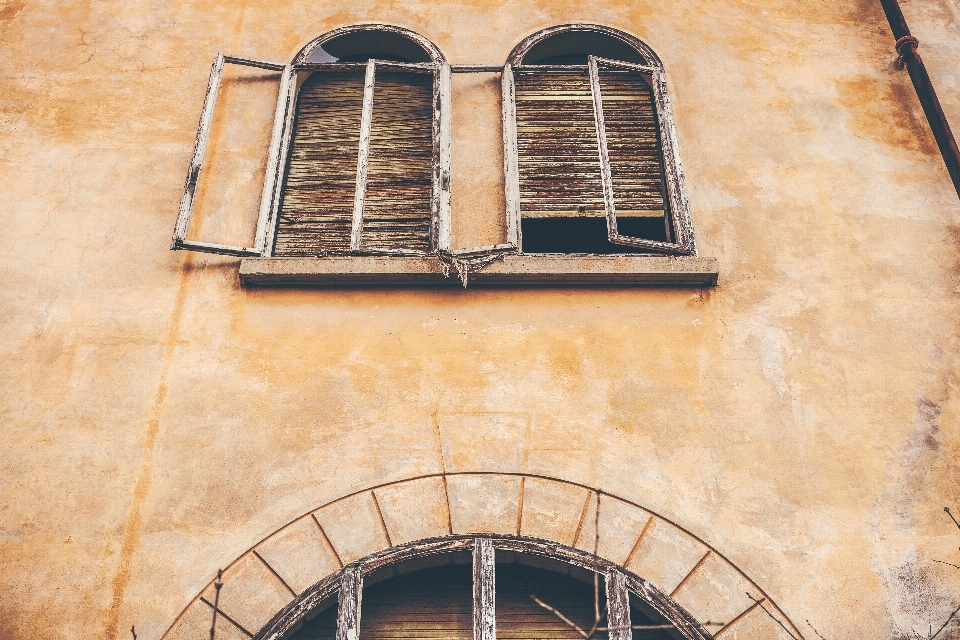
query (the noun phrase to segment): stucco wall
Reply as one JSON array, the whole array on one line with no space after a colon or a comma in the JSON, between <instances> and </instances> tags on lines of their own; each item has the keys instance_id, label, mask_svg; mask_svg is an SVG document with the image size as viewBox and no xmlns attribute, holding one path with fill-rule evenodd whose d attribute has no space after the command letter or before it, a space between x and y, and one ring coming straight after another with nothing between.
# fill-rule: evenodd
<instances>
[{"instance_id":1,"label":"stucco wall","mask_svg":"<svg viewBox=\"0 0 960 640\"><path fill-rule=\"evenodd\" d=\"M826 639L901 638L944 620L960 601L960 571L933 560L957 563L960 534L941 510L957 503L960 280L957 261L960 208L905 72L894 69L891 36L877 2L687 0L623 2L301 2L252 3L48 2L0 0L0 142L2 433L0 520L0 638L121 638L134 623L142 640L156 640L217 571L280 526L342 495L387 482L446 470L520 472L560 478L616 493L677 523L716 548L757 582L811 638L807 619ZM217 51L284 62L316 35L346 24L376 21L409 27L435 42L454 64L500 64L517 41L541 27L592 21L632 32L653 47L666 66L700 254L720 259L720 286L709 290L371 291L242 290L235 259L169 252L168 245L211 61ZM953 0L913 0L903 5L948 114L959 128L960 9ZM491 210L454 196L459 239L489 239ZM458 138L495 155L482 126ZM481 111L492 91L482 84L469 91ZM456 116L470 111L466 82L458 104ZM478 169L477 184L497 184Z\"/></svg>"}]
</instances>

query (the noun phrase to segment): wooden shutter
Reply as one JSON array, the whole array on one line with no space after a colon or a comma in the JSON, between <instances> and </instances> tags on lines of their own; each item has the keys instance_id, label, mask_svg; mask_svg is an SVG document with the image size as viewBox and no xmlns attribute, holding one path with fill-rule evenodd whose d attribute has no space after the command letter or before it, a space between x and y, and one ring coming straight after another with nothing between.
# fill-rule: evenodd
<instances>
[{"instance_id":1,"label":"wooden shutter","mask_svg":"<svg viewBox=\"0 0 960 640\"><path fill-rule=\"evenodd\" d=\"M663 77L659 69L589 57L589 65L536 65L516 67L515 112L519 203L520 215L532 228L574 233L603 234L580 242L575 238L559 245L589 246L588 252L617 252L612 244L660 253L691 253L692 247L684 228L676 232L664 162L665 149L659 115L658 90Z\"/></svg>"},{"instance_id":2,"label":"wooden shutter","mask_svg":"<svg viewBox=\"0 0 960 640\"><path fill-rule=\"evenodd\" d=\"M431 251L434 178L434 82L432 65L407 65L373 60L352 70L317 70L303 83L298 96L295 127L276 237L275 256L347 255L353 253L392 254L419 254Z\"/></svg>"},{"instance_id":3,"label":"wooden shutter","mask_svg":"<svg viewBox=\"0 0 960 640\"><path fill-rule=\"evenodd\" d=\"M691 248L677 242L677 229L672 222L664 170L664 156L654 86L659 83L661 72L656 68L588 56L588 64L609 239L611 243L676 254L691 253Z\"/></svg>"},{"instance_id":4,"label":"wooden shutter","mask_svg":"<svg viewBox=\"0 0 960 640\"><path fill-rule=\"evenodd\" d=\"M433 66L371 61L371 68L375 68L369 136L366 158L366 172L359 232L353 239L353 249L366 253L401 254L422 254L431 251L434 148L433 142L434 128L434 71ZM362 187L358 179L358 190Z\"/></svg>"},{"instance_id":5,"label":"wooden shutter","mask_svg":"<svg viewBox=\"0 0 960 640\"><path fill-rule=\"evenodd\" d=\"M586 69L557 69L528 67L517 72L515 78L516 124L520 209L522 218L604 216L605 212L597 144L590 79Z\"/></svg>"},{"instance_id":6,"label":"wooden shutter","mask_svg":"<svg viewBox=\"0 0 960 640\"><path fill-rule=\"evenodd\" d=\"M281 257L329 255L345 255L349 253L363 97L364 73L362 67L352 71L315 71L303 82L298 95L294 129L283 196L279 212L274 255Z\"/></svg>"},{"instance_id":7,"label":"wooden shutter","mask_svg":"<svg viewBox=\"0 0 960 640\"><path fill-rule=\"evenodd\" d=\"M283 99L290 75L290 67L284 64L251 59L218 53L213 63L197 134L173 235L171 250L191 250L225 255L258 256L264 253L276 187L278 155L286 110ZM241 247L187 239L198 185L213 123L213 119L225 63L282 72L280 76L280 89L263 185L257 228L253 247Z\"/></svg>"}]
</instances>

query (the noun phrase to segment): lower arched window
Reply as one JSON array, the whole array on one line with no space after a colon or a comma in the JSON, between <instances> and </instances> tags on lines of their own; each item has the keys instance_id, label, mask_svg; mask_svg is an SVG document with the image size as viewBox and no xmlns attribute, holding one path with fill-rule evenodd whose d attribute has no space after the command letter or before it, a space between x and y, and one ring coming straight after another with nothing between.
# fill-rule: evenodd
<instances>
[{"instance_id":1,"label":"lower arched window","mask_svg":"<svg viewBox=\"0 0 960 640\"><path fill-rule=\"evenodd\" d=\"M463 538L389 550L343 569L334 579L316 584L260 631L256 640L514 640L706 640L711 637L703 627L673 601L648 583L590 554L548 543L515 539Z\"/></svg>"}]
</instances>

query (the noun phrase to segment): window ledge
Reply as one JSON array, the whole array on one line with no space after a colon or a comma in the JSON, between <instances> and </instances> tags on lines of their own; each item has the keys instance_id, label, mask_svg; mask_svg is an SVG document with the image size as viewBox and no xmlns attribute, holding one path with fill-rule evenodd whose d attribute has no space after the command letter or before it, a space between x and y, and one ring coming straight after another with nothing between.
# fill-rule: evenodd
<instances>
[{"instance_id":1,"label":"window ledge","mask_svg":"<svg viewBox=\"0 0 960 640\"><path fill-rule=\"evenodd\" d=\"M469 286L590 286L711 287L717 284L718 276L716 258L640 256L626 255L600 256L534 254L506 255L469 276ZM291 286L322 287L389 287L394 286L427 287L461 286L455 272L449 277L443 276L443 264L435 257L364 257L288 258L244 258L239 269L242 285L252 287Z\"/></svg>"}]
</instances>

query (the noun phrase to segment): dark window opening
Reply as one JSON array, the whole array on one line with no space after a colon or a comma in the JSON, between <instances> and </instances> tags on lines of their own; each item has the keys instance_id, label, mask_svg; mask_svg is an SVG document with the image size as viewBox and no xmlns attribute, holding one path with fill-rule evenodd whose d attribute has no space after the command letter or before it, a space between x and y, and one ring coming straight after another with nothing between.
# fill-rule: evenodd
<instances>
[{"instance_id":1,"label":"dark window opening","mask_svg":"<svg viewBox=\"0 0 960 640\"><path fill-rule=\"evenodd\" d=\"M390 31L372 30L357 30L335 37L327 41L312 51L306 61L323 63L330 62L365 62L371 58L379 60L418 63L428 63L432 61L430 54L417 42L401 34Z\"/></svg>"},{"instance_id":2,"label":"dark window opening","mask_svg":"<svg viewBox=\"0 0 960 640\"><path fill-rule=\"evenodd\" d=\"M279 209L274 254L279 257L350 255L358 182L358 155L360 151L365 71L332 71L316 70L305 80L298 93L291 147ZM379 67L374 84L367 150L361 226L362 249L369 251L402 251L426 253L431 249L434 147L433 142L434 74Z\"/></svg>"},{"instance_id":3,"label":"dark window opening","mask_svg":"<svg viewBox=\"0 0 960 640\"><path fill-rule=\"evenodd\" d=\"M550 218L522 218L521 224L524 253L566 253L621 254L650 253L650 249L645 249L609 243L606 218L600 217L552 217ZM654 240L667 241L663 218L638 218L618 218L618 228L621 234Z\"/></svg>"},{"instance_id":4,"label":"dark window opening","mask_svg":"<svg viewBox=\"0 0 960 640\"><path fill-rule=\"evenodd\" d=\"M338 614L337 597L332 597L311 611L307 619L298 630L288 636L289 640L336 640Z\"/></svg>"},{"instance_id":5,"label":"dark window opening","mask_svg":"<svg viewBox=\"0 0 960 640\"><path fill-rule=\"evenodd\" d=\"M633 46L614 36L596 31L587 31L569 30L552 35L536 43L522 58L523 65L561 64L587 64L587 56L591 55L645 65L647 62Z\"/></svg>"},{"instance_id":6,"label":"dark window opening","mask_svg":"<svg viewBox=\"0 0 960 640\"><path fill-rule=\"evenodd\" d=\"M593 573L545 558L529 555L498 552L496 571L496 620L498 640L584 640L580 632L558 616L557 611L586 633L595 631L589 640L606 640L608 635L605 611L606 601L604 576L598 576L596 603L593 579ZM669 625L661 615L647 605L643 611L639 606L642 602L639 598L631 597L631 625L635 627ZM634 640L663 640L682 639L681 635L671 635L668 629L641 629L633 628ZM596 611L601 615L598 622Z\"/></svg>"}]
</instances>

